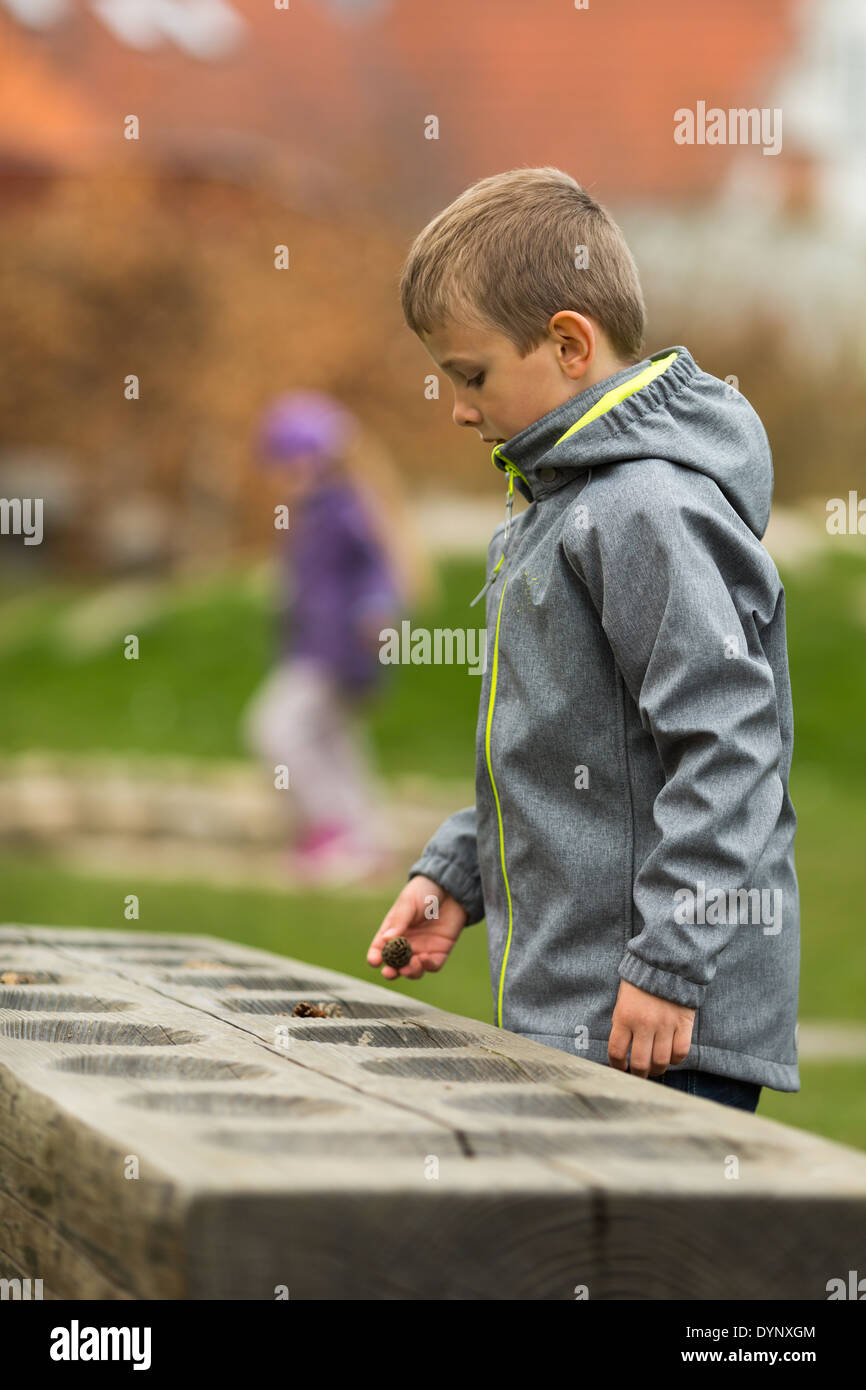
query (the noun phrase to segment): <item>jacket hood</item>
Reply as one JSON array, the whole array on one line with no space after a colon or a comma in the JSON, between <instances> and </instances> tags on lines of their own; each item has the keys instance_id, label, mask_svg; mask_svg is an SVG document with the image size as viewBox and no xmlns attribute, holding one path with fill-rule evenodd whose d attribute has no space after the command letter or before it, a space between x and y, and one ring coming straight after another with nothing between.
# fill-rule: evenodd
<instances>
[{"instance_id":1,"label":"jacket hood","mask_svg":"<svg viewBox=\"0 0 866 1390\"><path fill-rule=\"evenodd\" d=\"M709 475L758 540L763 537L769 518L773 484L772 456L764 427L751 405L737 390L699 368L686 346L666 348L569 399L491 452L495 466L513 477L515 484L529 501L538 500L573 481L581 471L613 465L659 458Z\"/></svg>"}]
</instances>

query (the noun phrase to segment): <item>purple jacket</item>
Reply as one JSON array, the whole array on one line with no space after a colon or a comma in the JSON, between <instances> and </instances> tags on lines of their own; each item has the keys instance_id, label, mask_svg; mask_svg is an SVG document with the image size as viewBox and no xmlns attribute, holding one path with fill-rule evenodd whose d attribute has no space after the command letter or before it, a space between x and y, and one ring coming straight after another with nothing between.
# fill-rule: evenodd
<instances>
[{"instance_id":1,"label":"purple jacket","mask_svg":"<svg viewBox=\"0 0 866 1390\"><path fill-rule=\"evenodd\" d=\"M281 643L284 656L314 658L321 662L343 687L358 691L379 684L383 669L375 650L359 636L358 623L365 614L381 616L381 627L394 624L403 599L386 554L373 530L361 498L350 484L336 481L324 483L292 510L284 557L285 592L281 604Z\"/></svg>"}]
</instances>

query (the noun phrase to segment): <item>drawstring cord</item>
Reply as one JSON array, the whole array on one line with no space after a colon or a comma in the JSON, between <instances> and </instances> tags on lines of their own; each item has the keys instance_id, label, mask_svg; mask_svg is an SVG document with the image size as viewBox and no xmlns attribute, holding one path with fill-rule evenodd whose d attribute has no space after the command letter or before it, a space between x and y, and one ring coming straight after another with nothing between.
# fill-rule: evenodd
<instances>
[{"instance_id":1,"label":"drawstring cord","mask_svg":"<svg viewBox=\"0 0 866 1390\"><path fill-rule=\"evenodd\" d=\"M657 355L650 359L650 366L606 393L556 440L555 445L559 444L656 378L665 371L678 358L679 350L675 349L665 356ZM506 557L513 498L514 476L518 469L500 454L500 458L509 474L506 504L506 516L503 553L486 584L468 606L474 606L489 589ZM493 452L494 462L499 450L498 444Z\"/></svg>"},{"instance_id":2,"label":"drawstring cord","mask_svg":"<svg viewBox=\"0 0 866 1390\"><path fill-rule=\"evenodd\" d=\"M506 495L506 513L502 555L493 570L490 577L474 599L470 601L470 607L475 605L484 595L494 581L501 566L506 557L512 516L514 483L515 470L513 465L506 462L506 467L508 474L508 483Z\"/></svg>"}]
</instances>

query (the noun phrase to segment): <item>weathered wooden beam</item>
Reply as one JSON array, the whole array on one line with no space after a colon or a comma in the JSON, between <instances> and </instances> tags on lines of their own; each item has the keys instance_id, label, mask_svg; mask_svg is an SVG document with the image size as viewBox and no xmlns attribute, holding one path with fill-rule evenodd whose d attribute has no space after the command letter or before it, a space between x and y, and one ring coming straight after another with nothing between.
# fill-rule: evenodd
<instances>
[{"instance_id":1,"label":"weathered wooden beam","mask_svg":"<svg viewBox=\"0 0 866 1390\"><path fill-rule=\"evenodd\" d=\"M375 983L213 938L9 926L0 929L0 1278L42 1280L43 1297L57 1299L611 1299L827 1299L827 1282L858 1268L866 1241L866 1155L804 1132L668 1089L418 1002ZM341 1010L326 1017L293 1017L300 1000Z\"/></svg>"}]
</instances>

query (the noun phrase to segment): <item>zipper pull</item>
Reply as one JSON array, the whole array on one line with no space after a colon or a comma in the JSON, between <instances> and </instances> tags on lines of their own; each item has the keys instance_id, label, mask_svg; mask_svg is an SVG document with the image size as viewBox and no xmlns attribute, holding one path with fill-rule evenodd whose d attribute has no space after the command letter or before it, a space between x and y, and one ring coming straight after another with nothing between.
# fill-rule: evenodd
<instances>
[{"instance_id":1,"label":"zipper pull","mask_svg":"<svg viewBox=\"0 0 866 1390\"><path fill-rule=\"evenodd\" d=\"M493 570L490 577L481 590L470 603L469 607L473 606L483 597L494 581L498 571L506 556L512 517L514 481L514 470L512 465L506 464L508 472L508 485L506 497L506 515L503 542L503 553Z\"/></svg>"},{"instance_id":2,"label":"zipper pull","mask_svg":"<svg viewBox=\"0 0 866 1390\"><path fill-rule=\"evenodd\" d=\"M506 515L504 535L504 543L503 558L507 548L508 538L511 525L513 502L514 478L514 471L513 466L508 464L508 485L506 499Z\"/></svg>"},{"instance_id":3,"label":"zipper pull","mask_svg":"<svg viewBox=\"0 0 866 1390\"><path fill-rule=\"evenodd\" d=\"M504 552L491 574L490 578L485 584L482 589L469 604L470 607L475 605L487 591L495 580L498 571L503 562L505 556Z\"/></svg>"}]
</instances>

